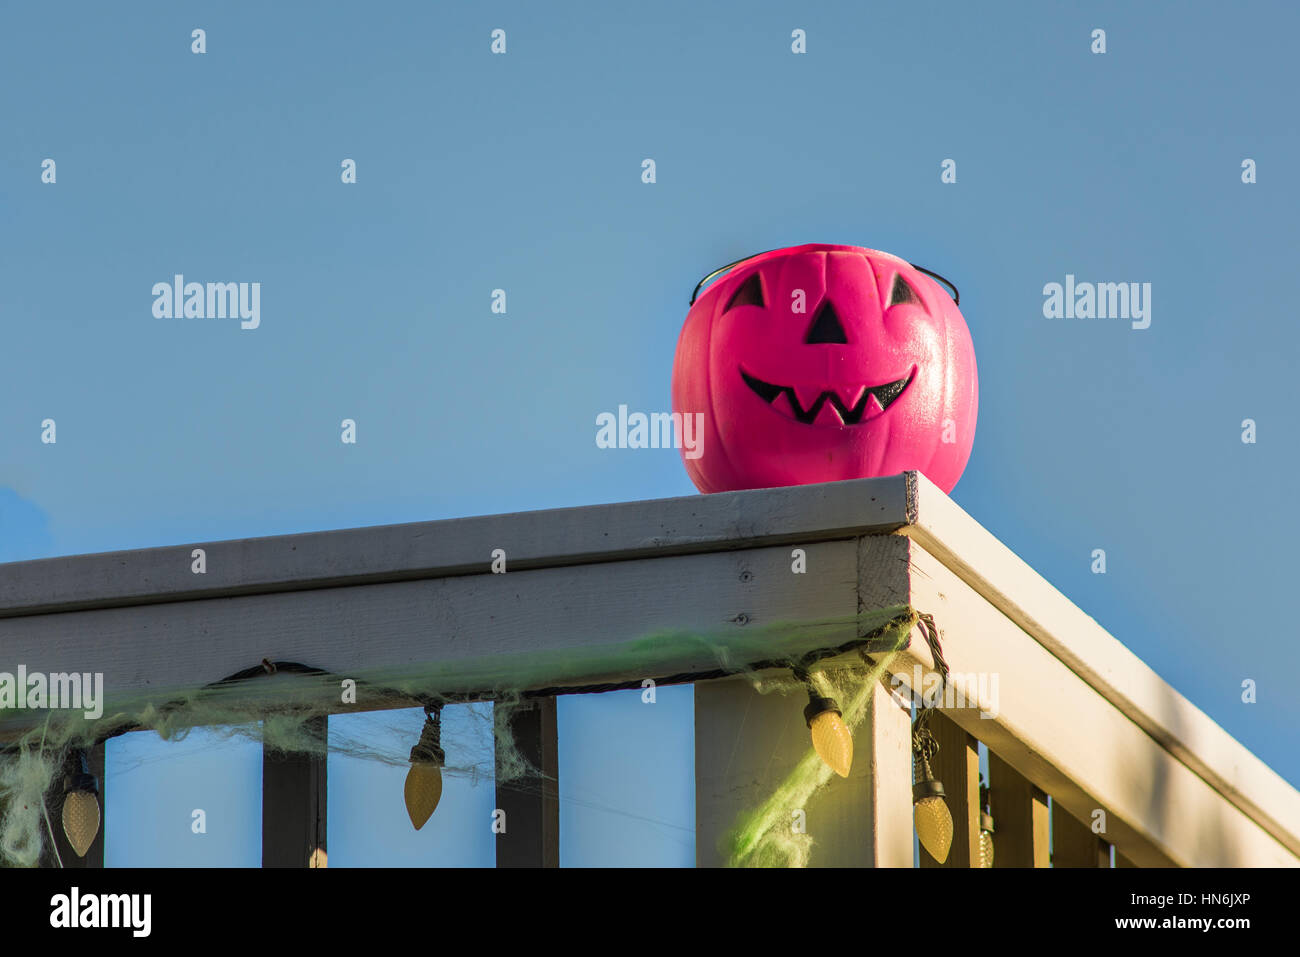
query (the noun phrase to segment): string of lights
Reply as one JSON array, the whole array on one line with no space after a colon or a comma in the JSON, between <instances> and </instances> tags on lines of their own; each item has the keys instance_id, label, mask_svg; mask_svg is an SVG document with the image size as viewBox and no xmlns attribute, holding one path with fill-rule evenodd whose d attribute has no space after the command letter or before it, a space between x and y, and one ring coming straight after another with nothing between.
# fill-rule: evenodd
<instances>
[{"instance_id":1,"label":"string of lights","mask_svg":"<svg viewBox=\"0 0 1300 957\"><path fill-rule=\"evenodd\" d=\"M856 651L869 663L868 655L900 650L907 644L882 642L885 635L909 621L911 615L903 615L856 639L831 647L818 649L794 659L762 659L734 668L704 669L649 678L656 685L673 685L729 677L744 673L787 669L807 688L809 699L803 713L815 752L836 775L847 777L851 769L853 741L838 703L815 689L809 669L820 661ZM442 772L446 757L440 741L442 708L447 704L494 700L490 692L460 692L427 696L389 687L370 688L375 699L387 702L418 701L426 715L419 740L410 752L410 768L404 784L404 800L414 829L421 829L437 808L443 791ZM914 756L914 820L920 844L940 863L947 860L953 837L953 823L944 790L930 763L940 747L928 725L935 704L922 698L911 733ZM90 771L87 749L79 749L70 756L76 769L65 777L62 820L65 835L78 856L84 856L98 832L101 821L97 781ZM299 662L263 660L258 664L201 687L200 695L269 676L285 674L343 680L340 676ZM518 693L521 700L577 694L594 694L645 688L647 679L527 689ZM949 670L942 653L939 630L930 614L920 614L916 618L940 676L939 693L948 681ZM988 806L988 789L981 776L980 867L991 867L993 822ZM143 727L129 723L96 736L95 744ZM267 705L266 713L292 711L305 705ZM185 707L185 701L172 701L158 708L163 714Z\"/></svg>"},{"instance_id":2,"label":"string of lights","mask_svg":"<svg viewBox=\"0 0 1300 957\"><path fill-rule=\"evenodd\" d=\"M932 857L941 864L947 862L954 836L954 824L943 785L933 770L932 762L941 747L930 728L931 717L949 679L949 668L943 655L939 629L930 614L919 614L918 624L930 651L941 680L928 701L923 695L912 728L914 825L919 842ZM989 789L981 773L979 796L980 829L977 867L990 869L993 865L993 843L994 823L989 804Z\"/></svg>"}]
</instances>

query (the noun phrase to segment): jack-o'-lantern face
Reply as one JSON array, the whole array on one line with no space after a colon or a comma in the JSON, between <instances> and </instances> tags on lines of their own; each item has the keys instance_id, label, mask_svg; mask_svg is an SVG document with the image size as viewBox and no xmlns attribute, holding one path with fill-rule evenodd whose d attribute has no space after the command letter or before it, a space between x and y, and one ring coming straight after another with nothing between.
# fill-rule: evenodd
<instances>
[{"instance_id":1,"label":"jack-o'-lantern face","mask_svg":"<svg viewBox=\"0 0 1300 957\"><path fill-rule=\"evenodd\" d=\"M674 412L704 414L698 457L683 456L692 481L704 492L777 486L896 474L914 468L950 492L965 466L973 441L977 408L977 379L973 346L963 318L949 295L929 277L893 255L854 246L806 245L760 254L731 268L692 304L678 344L672 386Z\"/></svg>"}]
</instances>

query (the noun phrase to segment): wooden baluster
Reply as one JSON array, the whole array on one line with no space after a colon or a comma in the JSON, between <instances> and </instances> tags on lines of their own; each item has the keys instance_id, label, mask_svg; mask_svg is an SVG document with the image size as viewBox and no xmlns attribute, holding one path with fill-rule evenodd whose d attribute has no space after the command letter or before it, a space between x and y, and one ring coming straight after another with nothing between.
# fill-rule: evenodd
<instances>
[{"instance_id":1,"label":"wooden baluster","mask_svg":"<svg viewBox=\"0 0 1300 957\"><path fill-rule=\"evenodd\" d=\"M945 799L953 819L954 838L947 860L941 865L922 847L920 851L920 865L924 868L948 867L969 868L979 863L979 772L978 747L977 740L937 710L930 718L930 728L940 748L932 763L932 768L945 789Z\"/></svg>"},{"instance_id":2,"label":"wooden baluster","mask_svg":"<svg viewBox=\"0 0 1300 957\"><path fill-rule=\"evenodd\" d=\"M1085 868L1110 867L1109 844L1092 831L1090 826L1081 822L1058 803L1052 802L1052 838L1053 844L1052 867L1081 867Z\"/></svg>"},{"instance_id":3,"label":"wooden baluster","mask_svg":"<svg viewBox=\"0 0 1300 957\"><path fill-rule=\"evenodd\" d=\"M989 795L994 825L994 868L1050 867L1050 843L1051 835L1048 800L1045 794L994 753L989 751Z\"/></svg>"}]
</instances>

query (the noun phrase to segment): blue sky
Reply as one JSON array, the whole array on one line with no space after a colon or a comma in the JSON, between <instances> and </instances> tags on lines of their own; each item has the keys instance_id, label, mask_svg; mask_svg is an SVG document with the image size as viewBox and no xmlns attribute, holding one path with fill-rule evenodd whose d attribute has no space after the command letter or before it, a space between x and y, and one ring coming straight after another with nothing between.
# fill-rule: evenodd
<instances>
[{"instance_id":1,"label":"blue sky","mask_svg":"<svg viewBox=\"0 0 1300 957\"><path fill-rule=\"evenodd\" d=\"M712 268L754 251L812 241L879 247L941 272L959 285L981 372L980 418L972 459L952 497L1180 690L1293 783L1300 783L1290 591L1299 521L1294 363L1300 347L1289 287L1300 253L1293 50L1300 12L1280 3L828 4L385 4L300 9L240 3L6 6L0 14L0 342L0 560L695 493L675 451L597 449L594 417L618 409L666 411L673 350L692 285ZM179 272L196 281L261 281L261 325L154 319L150 288ZM1044 318L1042 288L1066 278L1152 283L1152 325ZM690 752L625 770L623 789L580 799L616 809L607 833L633 835L645 787L680 795ZM630 751L682 734L692 715L686 695L656 706L676 724L619 728ZM254 785L236 749L186 759L230 793ZM672 855L677 833L626 837L630 855ZM572 779L587 782L606 757L588 729ZM586 836L565 845L569 862L598 859ZM341 419L357 420L357 445L339 443ZM507 54L490 55L489 32L507 30ZM808 53L790 53L792 29L807 30ZM57 445L39 442L43 419L57 420ZM190 53L192 29L207 30L207 54ZM1091 30L1107 30L1107 53L1090 53ZM357 161L357 184L340 183L342 159ZM1106 549L1107 574L1090 572L1092 549ZM57 161L57 184L41 184L40 162ZM494 288L507 290L507 314L489 311ZM1258 183L1241 183L1242 159L1257 161ZM1257 704L1240 701L1245 678L1259 682ZM1257 421L1258 442L1241 443L1244 418ZM957 183L939 182L946 158L957 161ZM657 183L640 180L645 157L657 161Z\"/></svg>"}]
</instances>

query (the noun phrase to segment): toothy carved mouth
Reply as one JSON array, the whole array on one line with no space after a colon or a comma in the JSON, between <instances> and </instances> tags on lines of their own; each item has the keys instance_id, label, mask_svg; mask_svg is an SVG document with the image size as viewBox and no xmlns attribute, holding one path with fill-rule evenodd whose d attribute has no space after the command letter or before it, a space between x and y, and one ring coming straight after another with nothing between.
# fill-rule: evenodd
<instances>
[{"instance_id":1,"label":"toothy carved mouth","mask_svg":"<svg viewBox=\"0 0 1300 957\"><path fill-rule=\"evenodd\" d=\"M771 384L740 370L741 376L754 393L778 410L792 415L797 420L805 424L814 424L825 407L829 407L841 424L854 425L881 413L896 401L913 379L916 371L914 367L904 378L882 385L862 387L860 394L855 391L852 396L857 400L850 406L835 390L825 390L805 409L793 387ZM827 416L822 416L823 424L836 424ZM777 401L784 394L789 405Z\"/></svg>"}]
</instances>

